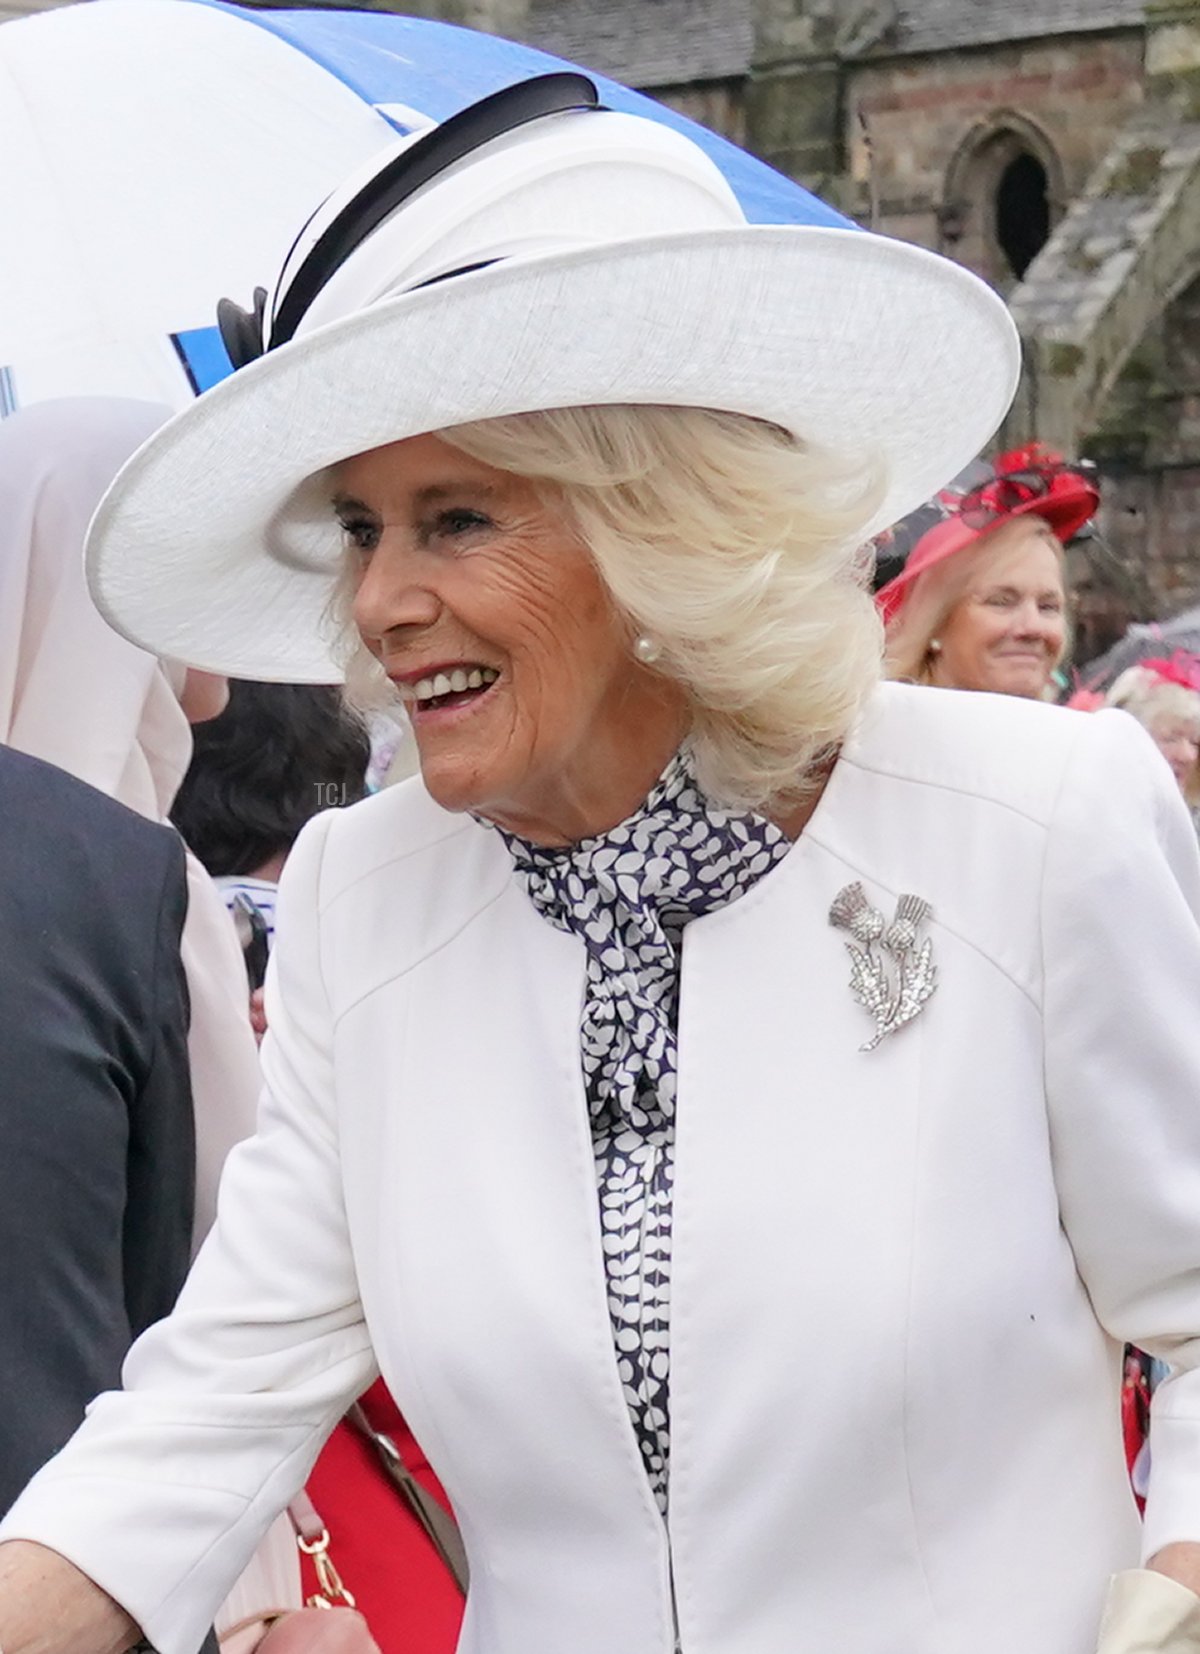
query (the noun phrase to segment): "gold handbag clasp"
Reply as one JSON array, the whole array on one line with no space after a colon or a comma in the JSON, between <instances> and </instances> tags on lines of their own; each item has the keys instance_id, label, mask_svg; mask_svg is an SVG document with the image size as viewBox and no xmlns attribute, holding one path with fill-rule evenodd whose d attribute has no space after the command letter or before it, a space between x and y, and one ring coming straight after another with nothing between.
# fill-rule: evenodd
<instances>
[{"instance_id":1,"label":"gold handbag clasp","mask_svg":"<svg viewBox=\"0 0 1200 1654\"><path fill-rule=\"evenodd\" d=\"M323 1528L312 1541L297 1533L297 1545L302 1552L312 1557L320 1589L317 1593L307 1599L307 1607L328 1609L338 1606L343 1606L353 1609L357 1606L355 1597L344 1584L329 1553L330 1538L327 1530Z\"/></svg>"}]
</instances>

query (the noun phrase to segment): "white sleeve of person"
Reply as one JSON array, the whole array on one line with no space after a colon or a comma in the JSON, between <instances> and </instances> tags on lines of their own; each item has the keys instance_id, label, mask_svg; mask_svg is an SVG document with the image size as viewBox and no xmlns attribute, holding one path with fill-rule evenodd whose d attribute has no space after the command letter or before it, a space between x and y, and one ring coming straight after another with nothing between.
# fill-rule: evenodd
<instances>
[{"instance_id":1,"label":"white sleeve of person","mask_svg":"<svg viewBox=\"0 0 1200 1654\"><path fill-rule=\"evenodd\" d=\"M1112 1578L1101 1625L1097 1654L1200 1654L1200 1597L1174 1580L1150 1570L1128 1570Z\"/></svg>"},{"instance_id":2,"label":"white sleeve of person","mask_svg":"<svg viewBox=\"0 0 1200 1654\"><path fill-rule=\"evenodd\" d=\"M268 982L269 1035L262 1052L265 1084L256 1135L232 1151L221 1185L217 1218L172 1316L139 1339L125 1364L125 1391L100 1397L71 1443L34 1478L0 1527L0 1538L40 1541L72 1561L128 1611L160 1654L195 1654L234 1579L242 1572L272 1519L303 1485L328 1430L376 1371L359 1302L343 1207L330 1058L331 1020L320 972L318 912L321 862L330 816L303 832L283 878L276 949Z\"/></svg>"},{"instance_id":3,"label":"white sleeve of person","mask_svg":"<svg viewBox=\"0 0 1200 1654\"><path fill-rule=\"evenodd\" d=\"M1190 817L1168 768L1144 731L1127 714L1103 712L1093 715L1066 768L1047 846L1042 903L1045 970L1045 1063L1052 1150L1062 1222L1098 1319L1113 1339L1132 1343L1170 1363L1172 1374L1159 1386L1152 1409L1150 1478L1145 1515L1143 1559L1172 1542L1200 1542L1200 855Z\"/></svg>"}]
</instances>

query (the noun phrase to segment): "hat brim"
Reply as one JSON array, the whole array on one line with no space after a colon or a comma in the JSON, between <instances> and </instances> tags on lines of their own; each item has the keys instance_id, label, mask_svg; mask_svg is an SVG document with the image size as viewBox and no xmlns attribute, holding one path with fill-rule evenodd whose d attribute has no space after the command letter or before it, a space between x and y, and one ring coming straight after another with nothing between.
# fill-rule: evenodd
<instances>
[{"instance_id":1,"label":"hat brim","mask_svg":"<svg viewBox=\"0 0 1200 1654\"><path fill-rule=\"evenodd\" d=\"M1000 298L969 272L921 249L861 231L787 226L749 226L660 236L500 263L383 302L299 338L232 376L167 423L130 461L100 504L90 531L87 556L92 594L109 623L143 648L215 671L271 681L336 681L335 628L327 610L341 553L327 485L313 480L339 460L407 437L501 415L568 406L650 404L715 408L770 420L833 452L883 462L886 497L864 535L888 526L943 486L991 438L1014 394L1021 361L1016 330Z\"/></svg>"},{"instance_id":2,"label":"hat brim","mask_svg":"<svg viewBox=\"0 0 1200 1654\"><path fill-rule=\"evenodd\" d=\"M885 622L890 623L902 610L915 583L930 570L1011 522L1029 516L1036 516L1044 520L1064 546L1095 513L1099 503L1099 492L1084 478L1080 477L1056 493L1024 502L997 516L982 527L972 527L955 516L931 529L915 546L903 570L877 592L875 601Z\"/></svg>"}]
</instances>

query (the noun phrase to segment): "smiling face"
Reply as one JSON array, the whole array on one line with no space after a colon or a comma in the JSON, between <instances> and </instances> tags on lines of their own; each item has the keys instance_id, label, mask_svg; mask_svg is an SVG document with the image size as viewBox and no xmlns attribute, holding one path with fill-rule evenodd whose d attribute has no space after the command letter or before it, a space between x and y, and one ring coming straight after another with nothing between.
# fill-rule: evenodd
<instances>
[{"instance_id":1,"label":"smiling face","mask_svg":"<svg viewBox=\"0 0 1200 1654\"><path fill-rule=\"evenodd\" d=\"M578 534L528 481L489 466L431 435L410 438L355 457L335 468L335 506L355 569L354 621L363 640L408 703L426 787L446 809L472 811L541 844L565 844L616 824L639 805L682 737L686 720L682 693L631 658L629 623L617 612Z\"/></svg>"},{"instance_id":2,"label":"smiling face","mask_svg":"<svg viewBox=\"0 0 1200 1654\"><path fill-rule=\"evenodd\" d=\"M1166 710L1151 712L1145 723L1149 732L1169 764L1181 790L1187 793L1195 783L1198 762L1200 758L1200 730L1195 719Z\"/></svg>"},{"instance_id":3,"label":"smiling face","mask_svg":"<svg viewBox=\"0 0 1200 1654\"><path fill-rule=\"evenodd\" d=\"M1044 693L1065 643L1065 598L1061 551L1052 532L1040 518L1027 517L1005 525L980 542L977 566L963 594L937 632L939 644L930 678L938 686L987 691L1036 699Z\"/></svg>"}]
</instances>

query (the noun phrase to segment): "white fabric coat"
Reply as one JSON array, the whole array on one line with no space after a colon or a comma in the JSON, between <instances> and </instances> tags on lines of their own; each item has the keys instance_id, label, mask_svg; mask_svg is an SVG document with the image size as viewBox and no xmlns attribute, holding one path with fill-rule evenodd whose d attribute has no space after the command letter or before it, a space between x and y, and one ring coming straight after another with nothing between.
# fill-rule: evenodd
<instances>
[{"instance_id":1,"label":"white fabric coat","mask_svg":"<svg viewBox=\"0 0 1200 1654\"><path fill-rule=\"evenodd\" d=\"M886 686L842 755L813 819L787 858L743 899L690 925L683 948L672 1320L672 1475L669 1526L657 1518L619 1384L605 1299L594 1171L579 1060L583 947L533 912L497 834L437 808L415 782L312 824L284 874L259 1135L230 1158L217 1223L173 1319L141 1340L128 1365L129 1394L101 1399L73 1444L31 1485L0 1534L40 1539L75 1560L133 1612L163 1654L189 1654L267 1521L302 1480L324 1433L378 1364L456 1504L473 1567L462 1654L672 1654L675 1616L685 1654L1091 1654L1109 1573L1137 1562L1139 1528L1124 1468L1118 1411L1120 1341L1133 1339L1180 1369L1158 1392L1145 1550L1200 1533L1200 857L1168 768L1133 721L990 697ZM864 1055L871 1022L849 992L844 936L826 921L832 896L854 879L886 913L904 891L927 899L939 988L914 1023Z\"/></svg>"}]
</instances>

